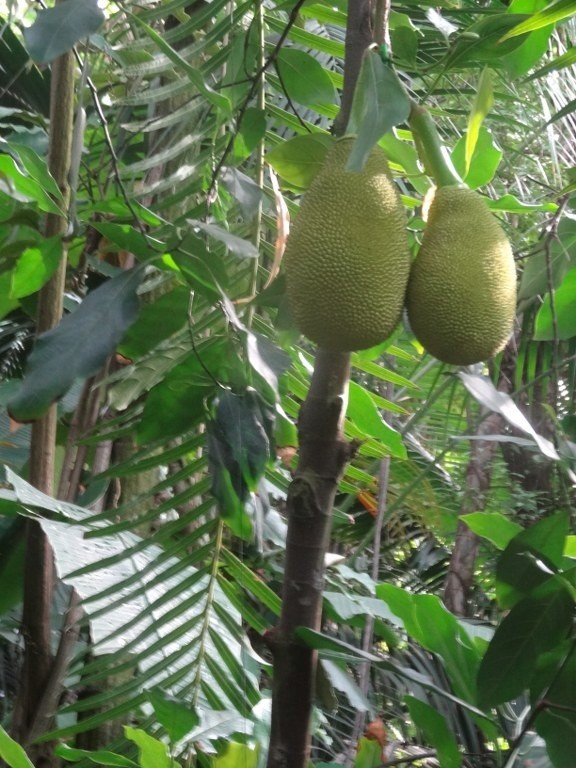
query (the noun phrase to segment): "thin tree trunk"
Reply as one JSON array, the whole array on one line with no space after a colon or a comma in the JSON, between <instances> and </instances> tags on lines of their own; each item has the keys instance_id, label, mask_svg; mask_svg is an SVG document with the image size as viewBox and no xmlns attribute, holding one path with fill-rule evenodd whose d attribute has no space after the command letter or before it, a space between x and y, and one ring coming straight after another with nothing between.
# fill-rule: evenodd
<instances>
[{"instance_id":1,"label":"thin tree trunk","mask_svg":"<svg viewBox=\"0 0 576 768\"><path fill-rule=\"evenodd\" d=\"M269 639L274 655L274 677L272 703L271 732L267 768L308 768L311 740L310 726L318 654L295 639L294 632L298 626L319 630L321 625L324 561L330 534L333 503L339 481L352 453L352 447L344 439L342 431L346 411L351 355L318 349L309 394L301 409L299 420L299 439L300 451L298 467L288 493L288 526L282 608L279 624L272 632ZM364 52L372 41L371 0L349 0L346 39L342 107L334 126L336 135L343 135L348 123L355 88Z\"/></svg>"},{"instance_id":2,"label":"thin tree trunk","mask_svg":"<svg viewBox=\"0 0 576 768\"><path fill-rule=\"evenodd\" d=\"M25 645L22 679L15 706L13 725L14 736L21 744L28 745L31 729L37 718L50 677L53 661L51 642L50 609L53 590L54 566L51 548L39 524L27 520L22 629ZM65 210L68 205L69 193L68 180L73 124L74 68L73 52L68 52L57 59L52 66L50 124L49 170L62 191ZM33 424L30 463L30 483L49 496L54 494L54 456L57 420L56 406L52 405L44 417ZM38 304L37 333L41 334L54 326L61 320L66 266L64 255L57 271L39 293ZM60 762L53 756L51 744L28 747L30 755L37 768L51 768ZM50 237L65 233L68 225L66 217L48 213L45 226L45 236Z\"/></svg>"},{"instance_id":3,"label":"thin tree trunk","mask_svg":"<svg viewBox=\"0 0 576 768\"><path fill-rule=\"evenodd\" d=\"M346 410L350 357L348 353L334 353L318 350L309 395L302 407L299 420L300 452L299 464L289 491L287 504L289 517L286 550L282 613L279 624L269 638L274 655L274 675L271 734L268 768L307 768L310 749L310 719L313 701L317 654L294 637L295 628L302 626L319 630L321 621L324 560L330 533L332 508L337 486L345 466L351 455L351 446L343 439L342 428Z\"/></svg>"}]
</instances>

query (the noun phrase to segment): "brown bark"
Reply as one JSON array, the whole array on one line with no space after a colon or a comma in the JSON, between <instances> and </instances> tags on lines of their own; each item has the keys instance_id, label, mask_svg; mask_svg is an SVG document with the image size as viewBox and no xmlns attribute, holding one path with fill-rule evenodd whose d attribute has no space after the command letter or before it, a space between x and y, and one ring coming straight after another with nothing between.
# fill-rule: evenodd
<instances>
[{"instance_id":1,"label":"brown bark","mask_svg":"<svg viewBox=\"0 0 576 768\"><path fill-rule=\"evenodd\" d=\"M288 496L288 527L282 613L279 624L270 639L274 654L274 676L271 736L267 768L307 768L310 748L310 718L313 701L316 666L316 653L296 640L293 633L299 625L320 630L325 552L329 541L332 507L339 480L351 453L350 445L343 438L342 427L345 414L349 373L349 354L318 350L308 397L302 407L299 421L300 451L299 463Z\"/></svg>"},{"instance_id":2,"label":"brown bark","mask_svg":"<svg viewBox=\"0 0 576 768\"><path fill-rule=\"evenodd\" d=\"M39 524L27 520L22 631L25 644L24 662L20 689L16 701L12 729L15 738L24 745L29 745L31 729L38 716L49 681L53 660L51 645L50 610L53 589L54 567L51 548ZM74 81L74 59L71 51L56 59L52 67L50 141L48 163L50 171L62 191L65 209L69 199L68 176L72 138ZM54 452L56 439L57 413L54 404L41 419L34 423L32 430L30 465L30 483L49 496L54 494ZM63 257L57 271L40 292L38 300L37 333L43 333L56 325L61 319L66 263ZM38 768L51 768L59 763L53 756L51 745L44 744L29 748L30 756ZM45 226L46 237L64 234L67 228L67 217L48 213Z\"/></svg>"},{"instance_id":3,"label":"brown bark","mask_svg":"<svg viewBox=\"0 0 576 768\"><path fill-rule=\"evenodd\" d=\"M309 394L301 409L299 420L299 463L288 493L288 525L282 608L279 624L269 638L274 657L271 732L267 768L308 768L311 737L310 728L317 660L316 652L300 643L293 634L298 626L320 630L325 556L330 534L332 509L338 483L352 452L351 446L343 439L342 426L345 418L351 355L318 349ZM342 105L333 129L336 135L343 135L348 122L355 88L365 49L372 41L371 0L349 0Z\"/></svg>"}]
</instances>

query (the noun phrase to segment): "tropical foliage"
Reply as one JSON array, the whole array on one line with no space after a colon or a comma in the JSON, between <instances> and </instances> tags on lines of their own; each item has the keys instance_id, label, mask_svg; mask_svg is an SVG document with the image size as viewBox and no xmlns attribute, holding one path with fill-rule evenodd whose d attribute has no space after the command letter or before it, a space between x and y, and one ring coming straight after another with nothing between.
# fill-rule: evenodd
<instances>
[{"instance_id":1,"label":"tropical foliage","mask_svg":"<svg viewBox=\"0 0 576 768\"><path fill-rule=\"evenodd\" d=\"M48 743L50 759L104 765L263 765L269 739L273 662L270 638L280 612L286 536L286 495L296 466L298 413L310 387L315 349L295 331L287 307L281 258L292 215L324 158L342 101L346 22L360 2L230 2L226 0L108 5L103 12L93 0L65 0L43 12L8 4L0 38L0 431L0 458L5 467L0 499L0 689L0 758L13 767L34 762ZM416 251L424 225L423 201L432 183L423 169L403 107L409 99L428 106L465 184L483 192L513 243L519 274L518 328L503 354L490 363L459 371L427 357L404 324L380 347L354 353L344 434L358 447L338 486L327 564L323 632L299 629L300 642L319 651L312 761L369 768L393 760L425 766L572 768L576 707L574 486L576 447L576 161L576 83L573 3L535 0L441 3L407 0L372 10L389 13L387 28L397 79L383 62L363 70L354 116L365 147L377 140L387 153L409 215L410 246ZM36 565L27 554L26 532L34 524L48 540L57 578L49 597L50 674L25 728L7 735L22 706L23 602ZM55 62L73 50L75 75L70 195L51 175L56 101L49 102ZM33 482L38 423L57 404L54 493ZM65 255L67 260L62 323L34 340L41 297ZM67 222L64 231L46 232L46 215Z\"/></svg>"}]
</instances>

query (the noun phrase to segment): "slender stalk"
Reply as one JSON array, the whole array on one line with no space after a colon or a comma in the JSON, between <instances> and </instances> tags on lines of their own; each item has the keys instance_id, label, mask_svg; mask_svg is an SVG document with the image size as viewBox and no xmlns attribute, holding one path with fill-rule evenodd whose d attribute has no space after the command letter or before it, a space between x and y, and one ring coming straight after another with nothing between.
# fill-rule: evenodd
<instances>
[{"instance_id":1,"label":"slender stalk","mask_svg":"<svg viewBox=\"0 0 576 768\"><path fill-rule=\"evenodd\" d=\"M31 729L36 720L50 676L52 664L50 607L52 598L54 573L53 555L50 545L39 524L33 521L27 521L23 612L22 621L25 649L21 688L15 707L13 729L16 739L23 744L28 744ZM70 192L68 182L73 130L74 56L71 51L57 58L52 67L49 152L48 163L50 171L60 188L64 199L64 209L68 208ZM43 417L33 424L32 430L30 464L30 481L36 488L49 495L54 495L55 453L57 418L56 405L52 405ZM38 294L37 334L41 334L55 326L61 320L66 269L66 259L64 253L60 265L53 276ZM67 215L47 214L44 236L49 237L65 234L68 226ZM34 762L41 761L48 768L58 764L49 745L45 744L29 749Z\"/></svg>"},{"instance_id":2,"label":"slender stalk","mask_svg":"<svg viewBox=\"0 0 576 768\"><path fill-rule=\"evenodd\" d=\"M428 175L433 177L438 187L447 186L463 186L463 183L453 165L449 154L442 142L430 113L422 106L413 103L409 118L409 122L419 154Z\"/></svg>"}]
</instances>

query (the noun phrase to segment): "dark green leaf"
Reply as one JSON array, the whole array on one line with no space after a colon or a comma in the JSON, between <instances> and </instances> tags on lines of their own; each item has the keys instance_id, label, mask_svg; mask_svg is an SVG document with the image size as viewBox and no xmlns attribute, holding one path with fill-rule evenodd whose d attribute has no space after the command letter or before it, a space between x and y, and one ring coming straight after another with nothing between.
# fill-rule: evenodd
<instances>
[{"instance_id":1,"label":"dark green leaf","mask_svg":"<svg viewBox=\"0 0 576 768\"><path fill-rule=\"evenodd\" d=\"M25 41L32 58L43 64L50 62L73 47L78 42L96 32L104 21L105 17L96 0L62 0L53 7L37 12L37 16L33 24L24 30Z\"/></svg>"},{"instance_id":2,"label":"dark green leaf","mask_svg":"<svg viewBox=\"0 0 576 768\"><path fill-rule=\"evenodd\" d=\"M503 64L509 76L515 79L526 74L548 50L549 40L554 28L553 24L527 34L520 46L503 58ZM548 0L513 0L508 7L508 13L533 13L542 9L548 4Z\"/></svg>"},{"instance_id":3,"label":"dark green leaf","mask_svg":"<svg viewBox=\"0 0 576 768\"><path fill-rule=\"evenodd\" d=\"M574 681L576 680L576 646L573 640L568 646L560 647L557 652L547 654L545 667L540 672L541 684L535 692L536 702L544 689L546 693L546 706L540 712L535 721L535 729L545 741L548 754L555 768L574 768L574 746L576 738L576 714Z\"/></svg>"},{"instance_id":4,"label":"dark green leaf","mask_svg":"<svg viewBox=\"0 0 576 768\"><path fill-rule=\"evenodd\" d=\"M479 704L483 707L490 708L515 698L529 687L539 656L563 641L572 624L574 600L561 579L550 579L547 583L515 605L499 626L482 660L477 679Z\"/></svg>"},{"instance_id":5,"label":"dark green leaf","mask_svg":"<svg viewBox=\"0 0 576 768\"><path fill-rule=\"evenodd\" d=\"M554 292L554 315L549 293L546 297L536 316L534 339L538 341L551 340L567 340L576 336L576 267L567 273L559 286Z\"/></svg>"},{"instance_id":6,"label":"dark green leaf","mask_svg":"<svg viewBox=\"0 0 576 768\"><path fill-rule=\"evenodd\" d=\"M565 540L568 533L568 518L564 511L542 520L518 534L508 545L499 560L496 569L496 595L502 608L510 608L518 601L552 576L557 568L561 568Z\"/></svg>"},{"instance_id":7,"label":"dark green leaf","mask_svg":"<svg viewBox=\"0 0 576 768\"><path fill-rule=\"evenodd\" d=\"M178 285L168 293L162 294L152 302L144 303L137 319L128 329L117 350L127 358L139 358L184 326L188 321L188 310L190 299L190 290L186 287Z\"/></svg>"},{"instance_id":8,"label":"dark green leaf","mask_svg":"<svg viewBox=\"0 0 576 768\"><path fill-rule=\"evenodd\" d=\"M500 549L504 549L516 535L523 530L521 526L500 513L480 512L466 514L462 519L474 533L490 541Z\"/></svg>"},{"instance_id":9,"label":"dark green leaf","mask_svg":"<svg viewBox=\"0 0 576 768\"><path fill-rule=\"evenodd\" d=\"M570 214L565 214L561 219L558 225L556 235L551 244L549 257L552 276L552 286L548 286L548 270L547 265L548 255L543 250L526 260L518 292L519 299L530 299L544 294L551 288L558 288L568 271L576 265L576 217Z\"/></svg>"},{"instance_id":10,"label":"dark green leaf","mask_svg":"<svg viewBox=\"0 0 576 768\"><path fill-rule=\"evenodd\" d=\"M355 92L350 120L346 132L357 136L351 151L346 170L360 172L368 156L380 138L395 126L406 121L410 112L410 102L403 86L389 62L384 62L378 50L370 49L365 53Z\"/></svg>"},{"instance_id":11,"label":"dark green leaf","mask_svg":"<svg viewBox=\"0 0 576 768\"><path fill-rule=\"evenodd\" d=\"M95 373L115 349L126 329L137 318L139 303L136 292L141 278L141 270L129 270L106 282L87 296L77 310L63 319L58 326L39 337L29 358L25 376L18 392L8 405L11 414L17 421L29 421L39 418L54 400L62 396L77 379L85 378Z\"/></svg>"},{"instance_id":12,"label":"dark green leaf","mask_svg":"<svg viewBox=\"0 0 576 768\"><path fill-rule=\"evenodd\" d=\"M200 720L191 703L182 701L176 698L159 688L156 688L148 693L149 700L154 708L155 713L159 723L165 728L172 743L179 741L181 739L199 724Z\"/></svg>"},{"instance_id":13,"label":"dark green leaf","mask_svg":"<svg viewBox=\"0 0 576 768\"><path fill-rule=\"evenodd\" d=\"M325 103L332 104L335 100L335 89L329 74L315 58L306 52L296 48L282 47L279 52L277 59L277 65L281 83L291 100L306 106Z\"/></svg>"},{"instance_id":14,"label":"dark green leaf","mask_svg":"<svg viewBox=\"0 0 576 768\"><path fill-rule=\"evenodd\" d=\"M327 152L333 143L333 139L326 134L314 133L295 137L278 145L267 153L266 160L285 182L301 191L307 189L322 167Z\"/></svg>"},{"instance_id":15,"label":"dark green leaf","mask_svg":"<svg viewBox=\"0 0 576 768\"><path fill-rule=\"evenodd\" d=\"M410 695L403 697L407 705L413 722L422 732L427 743L436 748L439 764L444 768L460 768L462 760L455 737L448 725L444 716L433 707L425 702Z\"/></svg>"},{"instance_id":16,"label":"dark green leaf","mask_svg":"<svg viewBox=\"0 0 576 768\"><path fill-rule=\"evenodd\" d=\"M447 57L447 64L448 68L466 66L473 62L483 62L494 67L503 66L503 58L521 45L523 41L522 37L517 37L503 42L503 35L521 22L532 17L522 14L513 14L504 12L486 16L469 26L460 36Z\"/></svg>"}]
</instances>

